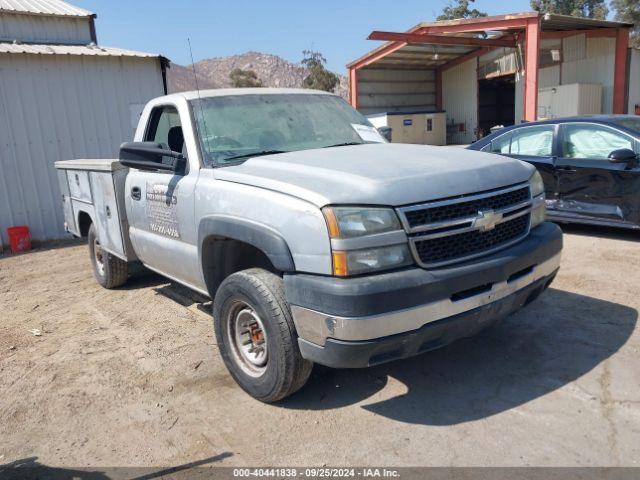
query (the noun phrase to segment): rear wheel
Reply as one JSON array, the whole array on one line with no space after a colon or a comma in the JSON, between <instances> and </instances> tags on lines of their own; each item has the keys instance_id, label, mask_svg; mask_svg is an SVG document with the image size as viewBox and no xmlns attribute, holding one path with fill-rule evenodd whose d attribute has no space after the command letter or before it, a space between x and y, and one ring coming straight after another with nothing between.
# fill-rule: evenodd
<instances>
[{"instance_id":1,"label":"rear wheel","mask_svg":"<svg viewBox=\"0 0 640 480\"><path fill-rule=\"evenodd\" d=\"M107 252L101 247L94 224L92 224L88 233L88 243L94 276L98 283L105 288L110 289L118 287L126 283L128 276L128 263Z\"/></svg>"},{"instance_id":2,"label":"rear wheel","mask_svg":"<svg viewBox=\"0 0 640 480\"><path fill-rule=\"evenodd\" d=\"M263 402L274 402L293 394L305 384L310 375L313 364L301 357L297 342L297 336L289 307L285 299L282 278L263 269L249 269L230 275L220 286L215 296L214 305L214 321L216 338L224 362L236 382L250 395Z\"/></svg>"}]
</instances>

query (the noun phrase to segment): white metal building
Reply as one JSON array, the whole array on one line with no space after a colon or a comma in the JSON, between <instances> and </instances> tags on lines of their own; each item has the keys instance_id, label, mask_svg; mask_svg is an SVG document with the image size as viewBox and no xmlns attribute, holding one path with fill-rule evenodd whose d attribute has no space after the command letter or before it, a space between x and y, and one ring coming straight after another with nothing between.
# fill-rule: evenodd
<instances>
[{"instance_id":1,"label":"white metal building","mask_svg":"<svg viewBox=\"0 0 640 480\"><path fill-rule=\"evenodd\" d=\"M0 0L0 233L3 244L8 244L6 229L11 226L28 225L34 240L44 240L64 236L61 198L53 163L60 159L116 157L121 142L131 140L143 105L150 99L165 94L167 59L154 54L97 46L94 22L96 15L59 0Z\"/></svg>"}]
</instances>

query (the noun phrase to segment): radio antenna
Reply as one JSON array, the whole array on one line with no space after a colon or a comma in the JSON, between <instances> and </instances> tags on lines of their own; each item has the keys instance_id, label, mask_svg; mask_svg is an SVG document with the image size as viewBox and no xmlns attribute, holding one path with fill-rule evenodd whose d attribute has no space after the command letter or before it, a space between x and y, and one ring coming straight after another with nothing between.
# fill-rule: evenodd
<instances>
[{"instance_id":1,"label":"radio antenna","mask_svg":"<svg viewBox=\"0 0 640 480\"><path fill-rule=\"evenodd\" d=\"M196 68L194 60L190 38L187 38L192 65L192 69L194 78L195 85L198 96L200 115L204 130L204 136L206 140L207 146L210 152L209 136L205 118L202 105L202 100L198 82Z\"/></svg>"}]
</instances>

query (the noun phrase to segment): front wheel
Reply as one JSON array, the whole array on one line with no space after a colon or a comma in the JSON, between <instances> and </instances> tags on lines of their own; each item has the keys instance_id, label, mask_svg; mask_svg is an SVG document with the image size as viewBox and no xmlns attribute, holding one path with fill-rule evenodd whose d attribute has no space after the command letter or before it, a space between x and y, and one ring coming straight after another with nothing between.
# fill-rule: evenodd
<instances>
[{"instance_id":1,"label":"front wheel","mask_svg":"<svg viewBox=\"0 0 640 480\"><path fill-rule=\"evenodd\" d=\"M96 231L95 224L91 224L88 234L88 243L93 270L94 277L101 286L108 289L116 288L126 283L128 276L128 263L109 253L101 247Z\"/></svg>"},{"instance_id":2,"label":"front wheel","mask_svg":"<svg viewBox=\"0 0 640 480\"><path fill-rule=\"evenodd\" d=\"M216 339L225 365L239 386L253 397L264 402L275 402L292 394L301 388L309 378L313 364L301 357L297 342L297 336L289 307L285 299L282 278L263 269L249 269L230 275L220 286L215 296L213 310Z\"/></svg>"}]
</instances>

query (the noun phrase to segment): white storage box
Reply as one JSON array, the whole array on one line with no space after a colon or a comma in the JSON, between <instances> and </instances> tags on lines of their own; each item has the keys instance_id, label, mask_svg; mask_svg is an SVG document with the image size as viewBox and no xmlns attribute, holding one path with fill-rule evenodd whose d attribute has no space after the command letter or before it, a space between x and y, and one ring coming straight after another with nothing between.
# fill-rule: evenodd
<instances>
[{"instance_id":1,"label":"white storage box","mask_svg":"<svg viewBox=\"0 0 640 480\"><path fill-rule=\"evenodd\" d=\"M446 145L446 114L443 112L387 112L385 113L367 115L368 120L376 127L389 126L392 130L392 143L398 143L423 144L430 145Z\"/></svg>"}]
</instances>

